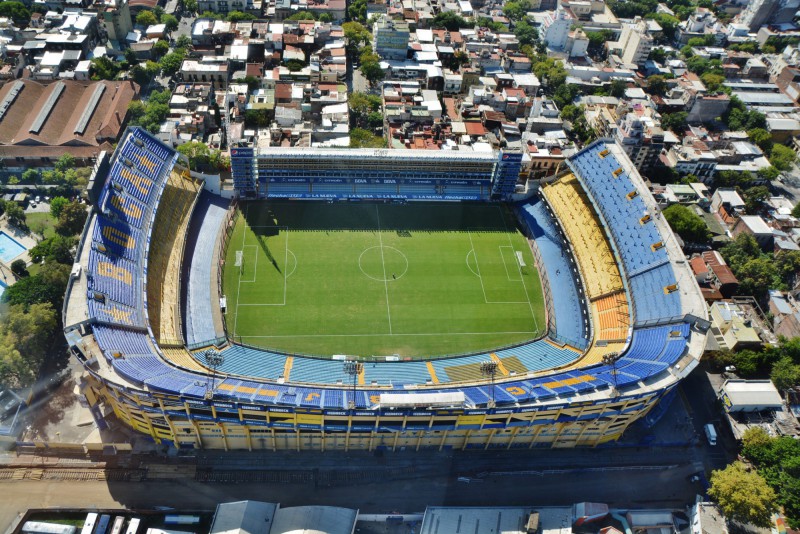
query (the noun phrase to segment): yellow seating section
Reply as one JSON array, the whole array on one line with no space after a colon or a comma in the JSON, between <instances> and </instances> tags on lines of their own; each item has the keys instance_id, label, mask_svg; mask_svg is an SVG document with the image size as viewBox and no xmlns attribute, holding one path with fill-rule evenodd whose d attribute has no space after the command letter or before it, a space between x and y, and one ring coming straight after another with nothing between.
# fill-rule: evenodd
<instances>
[{"instance_id":1,"label":"yellow seating section","mask_svg":"<svg viewBox=\"0 0 800 534\"><path fill-rule=\"evenodd\" d=\"M586 285L585 289L588 296L591 299L623 289L622 280L613 254L590 204L577 179L572 174L542 188L548 202L554 211L573 246L574 252Z\"/></svg>"},{"instance_id":2,"label":"yellow seating section","mask_svg":"<svg viewBox=\"0 0 800 534\"><path fill-rule=\"evenodd\" d=\"M581 359L566 368L575 369L601 363L606 354L623 351L630 326L630 312L625 294L620 271L599 221L579 181L573 175L569 174L543 188L544 196L560 221L563 229L572 244L578 266L582 274L589 303L594 335L591 346Z\"/></svg>"},{"instance_id":3,"label":"yellow seating section","mask_svg":"<svg viewBox=\"0 0 800 534\"><path fill-rule=\"evenodd\" d=\"M209 370L197 362L185 348L162 348L165 359L174 364L190 370L205 373Z\"/></svg>"},{"instance_id":4,"label":"yellow seating section","mask_svg":"<svg viewBox=\"0 0 800 534\"><path fill-rule=\"evenodd\" d=\"M179 279L186 232L190 218L190 209L201 188L199 182L172 171L165 187L154 222L150 245L148 264L148 282L147 291L149 320L156 340L179 340L183 338L180 329L180 306Z\"/></svg>"}]
</instances>

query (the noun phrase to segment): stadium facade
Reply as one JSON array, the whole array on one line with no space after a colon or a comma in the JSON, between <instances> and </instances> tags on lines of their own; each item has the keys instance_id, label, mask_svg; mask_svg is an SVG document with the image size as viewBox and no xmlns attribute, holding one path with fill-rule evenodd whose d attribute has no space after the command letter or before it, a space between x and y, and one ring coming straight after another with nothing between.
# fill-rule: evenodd
<instances>
[{"instance_id":1,"label":"stadium facade","mask_svg":"<svg viewBox=\"0 0 800 534\"><path fill-rule=\"evenodd\" d=\"M368 149L298 149L273 147L257 149L249 148L231 148L231 162L234 187L241 198L350 199L439 200L457 201L494 199L505 200L513 194L520 172L522 154L518 151L481 152Z\"/></svg>"},{"instance_id":2,"label":"stadium facade","mask_svg":"<svg viewBox=\"0 0 800 534\"><path fill-rule=\"evenodd\" d=\"M180 309L183 256L188 225L200 197L199 184L182 171L176 153L136 127L126 132L111 159L102 192L83 233L63 312L67 341L87 372L81 388L101 428L111 413L121 422L159 442L190 448L297 450L435 448L467 449L593 446L618 439L631 424L650 413L700 361L708 325L705 304L678 245L640 176L622 150L610 140L596 141L568 160L561 173L541 186L537 196L515 206L521 228L528 234L546 294L548 329L546 337L515 347L445 360L371 363L360 368L351 383L342 374L342 361L335 357L303 358L239 345L223 338L186 346ZM232 155L237 188L254 196L271 196L269 186L299 175L311 196L328 157L339 163L330 173L343 174L357 193L356 175L377 181L376 173L424 178L426 161L435 180L446 180L447 168L435 156L373 151L360 176L353 168L367 157L361 152L276 154L273 171L268 150L255 156ZM505 196L513 174L499 153L470 160L470 172L482 173L480 199ZM226 357L220 368L209 369L202 352L212 346ZM491 381L480 374L481 361L497 363ZM292 172L286 161L304 162Z\"/></svg>"}]
</instances>

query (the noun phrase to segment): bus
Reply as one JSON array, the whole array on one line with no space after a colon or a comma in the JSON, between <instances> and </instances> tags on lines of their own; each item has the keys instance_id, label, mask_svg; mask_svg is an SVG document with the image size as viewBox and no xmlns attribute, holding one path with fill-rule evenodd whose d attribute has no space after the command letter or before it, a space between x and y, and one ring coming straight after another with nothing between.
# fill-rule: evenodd
<instances>
[{"instance_id":1,"label":"bus","mask_svg":"<svg viewBox=\"0 0 800 534\"><path fill-rule=\"evenodd\" d=\"M77 530L76 526L60 524L43 522L29 521L23 525L21 530L22 534L75 534Z\"/></svg>"},{"instance_id":2,"label":"bus","mask_svg":"<svg viewBox=\"0 0 800 534\"><path fill-rule=\"evenodd\" d=\"M122 516L117 516L114 521L113 526L111 532L111 534L121 534L122 529L125 518Z\"/></svg>"},{"instance_id":3,"label":"bus","mask_svg":"<svg viewBox=\"0 0 800 534\"><path fill-rule=\"evenodd\" d=\"M138 518L132 518L129 523L125 534L137 534L137 532L139 528L140 523L140 519Z\"/></svg>"},{"instance_id":4,"label":"bus","mask_svg":"<svg viewBox=\"0 0 800 534\"><path fill-rule=\"evenodd\" d=\"M107 514L102 514L97 523L96 529L94 534L106 534L110 522L111 516Z\"/></svg>"},{"instance_id":5,"label":"bus","mask_svg":"<svg viewBox=\"0 0 800 534\"><path fill-rule=\"evenodd\" d=\"M84 521L84 525L82 529L81 534L92 534L96 525L98 517L98 513L89 513Z\"/></svg>"}]
</instances>

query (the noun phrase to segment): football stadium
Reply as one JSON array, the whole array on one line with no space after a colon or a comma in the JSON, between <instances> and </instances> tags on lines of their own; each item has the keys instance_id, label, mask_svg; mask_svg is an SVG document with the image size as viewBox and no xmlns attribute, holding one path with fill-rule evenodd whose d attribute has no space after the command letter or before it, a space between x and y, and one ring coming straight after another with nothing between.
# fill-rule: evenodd
<instances>
[{"instance_id":1,"label":"football stadium","mask_svg":"<svg viewBox=\"0 0 800 534\"><path fill-rule=\"evenodd\" d=\"M702 296L683 254L643 180L621 148L609 140L598 140L566 160L554 177L541 181L533 195L518 194L515 187L524 163L520 153L252 148L231 148L233 190L227 199L211 192L176 153L139 128L129 128L112 154L99 158L92 181L93 210L82 235L63 310L66 338L87 372L81 389L101 429L112 418L159 442L182 448L297 450L464 449L596 446L617 440L636 420L656 421L680 382L699 362L709 325Z\"/></svg>"}]
</instances>

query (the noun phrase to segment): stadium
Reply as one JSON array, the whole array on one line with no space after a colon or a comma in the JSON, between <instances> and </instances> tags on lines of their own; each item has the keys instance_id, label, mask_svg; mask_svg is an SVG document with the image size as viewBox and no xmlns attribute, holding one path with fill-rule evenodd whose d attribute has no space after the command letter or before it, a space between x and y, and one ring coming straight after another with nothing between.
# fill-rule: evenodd
<instances>
[{"instance_id":1,"label":"stadium","mask_svg":"<svg viewBox=\"0 0 800 534\"><path fill-rule=\"evenodd\" d=\"M472 449L595 446L616 440L638 419L657 420L679 383L699 362L709 324L703 299L676 240L643 181L624 152L610 140L598 140L571 157L528 198L514 191L523 161L519 152L457 153L419 151L232 149L233 201L207 191L176 152L136 127L126 131L113 154L99 159L90 188L94 207L81 238L63 310L66 339L87 372L81 389L100 428L114 419L159 442L182 448L297 450Z\"/></svg>"}]
</instances>

